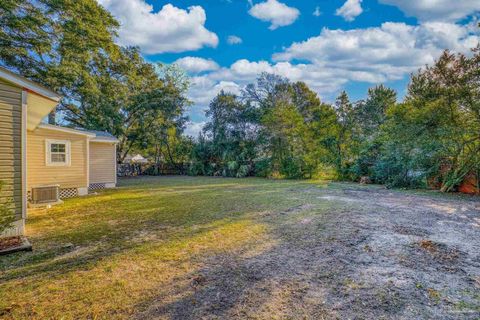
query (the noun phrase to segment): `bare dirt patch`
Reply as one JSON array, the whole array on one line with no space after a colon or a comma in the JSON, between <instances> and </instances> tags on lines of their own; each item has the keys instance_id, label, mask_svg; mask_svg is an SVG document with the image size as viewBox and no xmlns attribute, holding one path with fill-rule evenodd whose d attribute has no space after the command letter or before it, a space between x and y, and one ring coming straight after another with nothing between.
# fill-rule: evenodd
<instances>
[{"instance_id":1,"label":"bare dirt patch","mask_svg":"<svg viewBox=\"0 0 480 320\"><path fill-rule=\"evenodd\" d=\"M428 236L430 233L428 230L414 227L400 226L394 226L393 229L393 231L399 234L406 235L408 235L420 237Z\"/></svg>"},{"instance_id":2,"label":"bare dirt patch","mask_svg":"<svg viewBox=\"0 0 480 320\"><path fill-rule=\"evenodd\" d=\"M478 223L480 216L478 200L399 192L367 186L358 189L341 185L334 188L289 189L288 194L304 203L266 214L258 214L258 220L269 226L271 241L260 250L253 247L214 256L201 261L201 270L185 279L189 287L179 286L171 295L181 297L169 302L162 297L150 302L136 318L187 319L450 319L480 319L480 230Z\"/></svg>"},{"instance_id":3,"label":"bare dirt patch","mask_svg":"<svg viewBox=\"0 0 480 320\"><path fill-rule=\"evenodd\" d=\"M314 207L313 206L312 204L304 204L293 207L287 209L279 213L282 214L293 214L302 212L310 209Z\"/></svg>"},{"instance_id":4,"label":"bare dirt patch","mask_svg":"<svg viewBox=\"0 0 480 320\"><path fill-rule=\"evenodd\" d=\"M435 259L439 261L446 262L453 262L457 261L461 254L460 250L450 248L444 244L434 242L430 240L422 240L415 244L416 245L426 251Z\"/></svg>"}]
</instances>

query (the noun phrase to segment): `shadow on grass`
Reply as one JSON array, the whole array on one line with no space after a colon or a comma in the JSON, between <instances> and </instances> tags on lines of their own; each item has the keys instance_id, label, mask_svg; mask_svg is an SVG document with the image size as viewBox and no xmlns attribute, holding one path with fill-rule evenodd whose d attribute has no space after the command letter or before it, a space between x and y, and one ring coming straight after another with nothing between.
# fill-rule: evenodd
<instances>
[{"instance_id":1,"label":"shadow on grass","mask_svg":"<svg viewBox=\"0 0 480 320\"><path fill-rule=\"evenodd\" d=\"M375 191L369 194L338 185L322 191L330 200L319 197L319 185L301 181L273 181L254 179L234 179L178 177L169 179L148 177L123 181L118 190L100 192L99 196L66 201L64 206L33 216L31 223L32 239L37 248L32 254L16 255L0 261L0 313L16 303L9 312L12 318L151 318L174 319L229 318L279 318L393 318L415 303L417 312L429 304L428 297L412 283L411 269L401 269L407 279L397 287L388 282L382 267L399 266L387 245L384 252L379 249L387 241L382 237L392 231L384 227L399 220L387 220L398 215L410 220L417 217L408 210L400 210L394 215L384 215L386 209L377 204L387 191ZM337 201L348 193L364 202L345 202ZM364 273L381 275L369 282ZM377 232L379 238L371 243L371 236Z\"/></svg>"},{"instance_id":2,"label":"shadow on grass","mask_svg":"<svg viewBox=\"0 0 480 320\"><path fill-rule=\"evenodd\" d=\"M329 270L329 261L320 259L329 233L321 234L312 232L324 229L323 220L319 215L317 221L309 226L301 225L302 213L296 212L294 217L279 213L275 216L265 215L260 220L267 225L268 239L258 239L241 248L235 248L230 252L203 257L202 268L186 274L163 287L157 288L156 294L149 299L145 299L134 307L136 319L228 319L232 318L265 319L271 318L300 319L330 319L338 316L335 311L328 310L326 303L327 294L319 289L333 278L337 276L341 278L349 263L345 261L337 270ZM319 235L319 238L309 242L300 243L297 238L303 233ZM316 208L319 213L325 213L327 208ZM173 287L172 291L164 290ZM292 213L294 210L284 210Z\"/></svg>"},{"instance_id":3,"label":"shadow on grass","mask_svg":"<svg viewBox=\"0 0 480 320\"><path fill-rule=\"evenodd\" d=\"M88 270L94 267L98 261L134 250L147 242L163 243L175 238L183 237L187 238L211 230L216 222L227 223L243 219L247 216L271 206L269 197L275 200L277 191L298 182L269 184L259 179L238 180L234 179L215 179L178 178L167 180L165 185L162 179L148 177L122 181L123 188L101 192L98 196L68 200L64 205L32 216L28 222L34 226L31 238L34 245L34 252L15 254L2 259L0 263L0 282L29 277L41 278L52 275L56 276L78 270ZM262 185L262 190L256 190L256 196L251 196L251 190ZM236 204L248 196L250 203ZM235 192L230 193L231 188L235 188ZM232 181L240 181L234 185ZM151 183L146 188L145 183ZM280 198L278 202L282 206Z\"/></svg>"}]
</instances>

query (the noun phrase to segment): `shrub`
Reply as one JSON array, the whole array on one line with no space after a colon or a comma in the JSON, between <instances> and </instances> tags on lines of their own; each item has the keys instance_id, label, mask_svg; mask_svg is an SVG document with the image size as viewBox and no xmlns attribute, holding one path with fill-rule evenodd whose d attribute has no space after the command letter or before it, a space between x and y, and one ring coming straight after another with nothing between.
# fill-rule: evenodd
<instances>
[{"instance_id":1,"label":"shrub","mask_svg":"<svg viewBox=\"0 0 480 320\"><path fill-rule=\"evenodd\" d=\"M11 225L15 220L15 216L13 212L10 208L11 200L7 200L6 202L0 203L0 234L5 230L11 226ZM0 181L0 194L2 193L4 186L4 182Z\"/></svg>"},{"instance_id":2,"label":"shrub","mask_svg":"<svg viewBox=\"0 0 480 320\"><path fill-rule=\"evenodd\" d=\"M248 176L250 171L250 167L247 165L241 165L238 169L236 175L237 178L243 178Z\"/></svg>"},{"instance_id":3,"label":"shrub","mask_svg":"<svg viewBox=\"0 0 480 320\"><path fill-rule=\"evenodd\" d=\"M224 168L223 175L223 176L230 177L236 177L238 168L239 168L239 165L237 161L228 161L226 165L226 168Z\"/></svg>"},{"instance_id":4,"label":"shrub","mask_svg":"<svg viewBox=\"0 0 480 320\"><path fill-rule=\"evenodd\" d=\"M303 165L302 161L296 157L290 157L286 158L281 162L280 173L283 177L284 176L289 179L297 179L304 178L304 173L302 169L302 165Z\"/></svg>"},{"instance_id":5,"label":"shrub","mask_svg":"<svg viewBox=\"0 0 480 320\"><path fill-rule=\"evenodd\" d=\"M265 177L270 177L272 173L271 162L272 161L268 158L264 158L255 162L255 175L258 177L262 177L267 178Z\"/></svg>"}]
</instances>

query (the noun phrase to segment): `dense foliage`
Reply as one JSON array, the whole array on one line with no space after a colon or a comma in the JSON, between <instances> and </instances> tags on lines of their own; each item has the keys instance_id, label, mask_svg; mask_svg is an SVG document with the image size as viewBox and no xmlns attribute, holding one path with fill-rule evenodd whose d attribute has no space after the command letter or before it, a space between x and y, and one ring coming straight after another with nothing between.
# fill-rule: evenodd
<instances>
[{"instance_id":1,"label":"dense foliage","mask_svg":"<svg viewBox=\"0 0 480 320\"><path fill-rule=\"evenodd\" d=\"M303 83L291 83L285 79L271 74L262 74L255 84L247 86L240 97L222 91L211 103L206 114L210 119L193 151L191 172L195 174L217 175L239 177L254 175L267 177L272 176L293 178L312 177L321 164L327 162L330 156L328 151L332 144L333 134L330 130L336 123L334 107L321 103L316 94Z\"/></svg>"},{"instance_id":2,"label":"dense foliage","mask_svg":"<svg viewBox=\"0 0 480 320\"><path fill-rule=\"evenodd\" d=\"M291 83L286 79L270 74L262 74L255 83L247 86L240 96L222 92L212 101L206 114L209 120L193 149L191 164L191 173L196 174L238 177L253 175L267 177L306 178L329 175L340 179L357 181L362 179L391 186L415 187L436 186L445 191L454 190L468 174L480 175L480 52L476 48L470 57L446 51L433 65L420 70L412 76L407 95L402 103L397 103L397 96L395 91L382 85L369 89L366 100L351 102L346 92L342 92L333 104L322 103L306 84L301 82Z\"/></svg>"},{"instance_id":3,"label":"dense foliage","mask_svg":"<svg viewBox=\"0 0 480 320\"><path fill-rule=\"evenodd\" d=\"M136 47L120 47L114 42L119 24L107 11L94 0L0 0L0 64L56 91L64 96L58 110L62 115L56 119L67 125L110 132L120 139L118 148L120 161L131 151L142 150L154 140L160 140L168 134L170 138L167 143L171 143L173 138L180 139L186 120L183 115L188 102L185 96L187 81L174 69L146 62ZM171 149L176 147L169 145Z\"/></svg>"},{"instance_id":4,"label":"dense foliage","mask_svg":"<svg viewBox=\"0 0 480 320\"><path fill-rule=\"evenodd\" d=\"M394 106L388 110L388 119L383 129L383 166L396 171L391 174L385 174L383 179L390 183L406 185L417 184L423 178L427 178L440 186L443 191L453 191L468 173L473 173L479 176L480 168L480 53L478 48L473 51L473 56L469 58L464 55L446 52L431 66L413 76L408 89L408 94L404 102Z\"/></svg>"}]
</instances>

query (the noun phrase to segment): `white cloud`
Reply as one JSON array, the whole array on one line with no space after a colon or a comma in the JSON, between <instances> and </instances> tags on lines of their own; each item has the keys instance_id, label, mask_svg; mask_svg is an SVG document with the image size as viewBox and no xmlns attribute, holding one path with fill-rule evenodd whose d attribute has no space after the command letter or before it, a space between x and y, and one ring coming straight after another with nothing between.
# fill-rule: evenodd
<instances>
[{"instance_id":1,"label":"white cloud","mask_svg":"<svg viewBox=\"0 0 480 320\"><path fill-rule=\"evenodd\" d=\"M313 15L317 17L321 16L322 12L321 13L320 8L321 7L317 6L314 11L313 14Z\"/></svg>"},{"instance_id":2,"label":"white cloud","mask_svg":"<svg viewBox=\"0 0 480 320\"><path fill-rule=\"evenodd\" d=\"M416 26L390 22L374 28L346 30L333 30L325 29L317 36L300 43L295 43L272 57L273 61L252 61L241 59L228 66L192 78L192 87L188 95L197 107L197 113L205 110L213 97L221 90L238 94L245 85L254 81L261 72L274 73L288 78L293 81L304 81L324 99L331 101L341 88L350 82L365 82L375 84L402 79L426 64L431 63L447 48L457 52L467 52L477 44L480 39L477 28L469 25L459 25L451 23L429 22Z\"/></svg>"},{"instance_id":3,"label":"white cloud","mask_svg":"<svg viewBox=\"0 0 480 320\"><path fill-rule=\"evenodd\" d=\"M187 136L191 136L195 138L198 137L199 134L202 130L206 123L207 122L188 122L186 128L185 133Z\"/></svg>"},{"instance_id":4,"label":"white cloud","mask_svg":"<svg viewBox=\"0 0 480 320\"><path fill-rule=\"evenodd\" d=\"M229 78L233 80L222 80L218 75L218 71L210 74L191 78L191 86L189 92L189 98L198 106L207 107L211 100L221 91L229 92L235 94L240 94L241 86L240 84L241 80L231 77Z\"/></svg>"},{"instance_id":5,"label":"white cloud","mask_svg":"<svg viewBox=\"0 0 480 320\"><path fill-rule=\"evenodd\" d=\"M343 6L336 10L336 15L341 16L347 21L352 21L363 12L363 10L361 6L362 0L347 0L344 4Z\"/></svg>"},{"instance_id":6,"label":"white cloud","mask_svg":"<svg viewBox=\"0 0 480 320\"><path fill-rule=\"evenodd\" d=\"M300 14L300 12L297 8L290 7L276 0L268 0L265 2L259 3L253 6L249 11L250 15L263 21L271 22L269 29L274 30L279 27L291 25L296 21Z\"/></svg>"},{"instance_id":7,"label":"white cloud","mask_svg":"<svg viewBox=\"0 0 480 320\"><path fill-rule=\"evenodd\" d=\"M119 33L119 42L123 45L130 45L139 46L144 53L151 54L170 52L181 52L193 50L197 50L205 46L217 47L218 42L218 38L216 34L210 31L205 28L206 16L204 9L200 6L191 6L187 10L181 9L169 4L164 5L160 11L156 12L153 11L153 6L148 4L143 0L96 0L108 10L120 21L121 25Z\"/></svg>"},{"instance_id":8,"label":"white cloud","mask_svg":"<svg viewBox=\"0 0 480 320\"><path fill-rule=\"evenodd\" d=\"M381 3L396 6L408 15L416 17L423 21L455 21L480 11L480 0L403 0L380 0Z\"/></svg>"},{"instance_id":9,"label":"white cloud","mask_svg":"<svg viewBox=\"0 0 480 320\"><path fill-rule=\"evenodd\" d=\"M241 44L244 41L239 37L234 35L230 35L229 37L228 35L227 42L231 45Z\"/></svg>"},{"instance_id":10,"label":"white cloud","mask_svg":"<svg viewBox=\"0 0 480 320\"><path fill-rule=\"evenodd\" d=\"M198 57L193 57L189 56L185 57L179 59L173 62L182 68L186 71L190 73L198 73L206 71L211 71L219 69L219 65L214 61L210 59L206 59Z\"/></svg>"},{"instance_id":11,"label":"white cloud","mask_svg":"<svg viewBox=\"0 0 480 320\"><path fill-rule=\"evenodd\" d=\"M470 32L469 27L448 23L432 22L423 24L419 26L410 26L403 23L396 23L388 22L379 27L349 30L348 31L323 29L320 35L299 43L295 43L280 53L275 54L273 58L277 61L291 61L297 59L310 61L314 65L356 72L356 76L363 77L365 81L381 78L388 80L399 79L425 65L433 62L441 53L446 48L459 52L468 52L470 48L474 47L479 40L478 36ZM363 76L357 72L363 72ZM349 80L355 80L351 76Z\"/></svg>"},{"instance_id":12,"label":"white cloud","mask_svg":"<svg viewBox=\"0 0 480 320\"><path fill-rule=\"evenodd\" d=\"M240 94L242 89L245 85L254 81L260 73L265 72L272 73L286 77L293 81L304 81L315 90L322 93L334 91L347 82L349 77L344 71L331 68L320 67L312 64L294 64L287 62L270 63L266 61L250 61L245 59L241 59L233 63L230 67L226 67L191 79L192 85L189 92L189 98L194 101L195 105L200 106L205 110L212 99L222 90L236 94ZM351 76L356 79L363 77L359 73L355 73ZM384 79L373 79L381 81Z\"/></svg>"}]
</instances>

